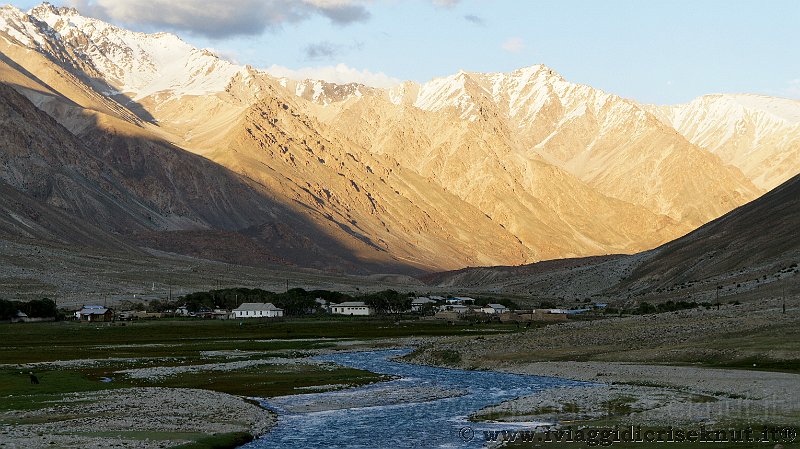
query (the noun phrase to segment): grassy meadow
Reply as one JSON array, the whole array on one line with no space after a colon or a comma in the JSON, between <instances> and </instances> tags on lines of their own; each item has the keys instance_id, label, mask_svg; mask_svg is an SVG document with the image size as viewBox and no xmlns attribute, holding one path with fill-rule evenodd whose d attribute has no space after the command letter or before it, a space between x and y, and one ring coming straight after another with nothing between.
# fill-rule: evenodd
<instances>
[{"instance_id":1,"label":"grassy meadow","mask_svg":"<svg viewBox=\"0 0 800 449\"><path fill-rule=\"evenodd\" d=\"M303 388L318 385L358 385L383 380L384 376L360 370L340 367L322 367L312 364L260 365L222 371L215 370L186 372L158 379L131 379L117 371L139 368L202 365L280 357L289 359L306 357L310 350L333 349L341 342L379 347L387 344L382 339L418 336L470 335L512 331L512 326L496 324L456 325L433 321L380 319L344 317L276 320L206 320L178 319L106 323L85 323L67 322L0 325L0 389L0 410L32 409L60 394L137 386L158 386L182 388L199 388L245 396L267 397L303 392ZM31 385L28 372L34 372L40 381L40 385Z\"/></svg>"}]
</instances>

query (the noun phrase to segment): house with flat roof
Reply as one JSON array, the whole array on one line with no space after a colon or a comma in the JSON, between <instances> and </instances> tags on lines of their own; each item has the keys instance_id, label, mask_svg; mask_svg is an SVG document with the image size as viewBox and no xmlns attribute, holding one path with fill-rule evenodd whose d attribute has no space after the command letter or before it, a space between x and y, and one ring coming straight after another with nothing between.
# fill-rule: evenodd
<instances>
[{"instance_id":1,"label":"house with flat roof","mask_svg":"<svg viewBox=\"0 0 800 449\"><path fill-rule=\"evenodd\" d=\"M473 304L475 303L475 299L470 297L450 297L445 300L449 304Z\"/></svg>"},{"instance_id":2,"label":"house with flat roof","mask_svg":"<svg viewBox=\"0 0 800 449\"><path fill-rule=\"evenodd\" d=\"M424 307L429 304L435 304L437 301L427 297L417 297L412 301L411 306L411 310L414 312L421 312Z\"/></svg>"},{"instance_id":3,"label":"house with flat roof","mask_svg":"<svg viewBox=\"0 0 800 449\"><path fill-rule=\"evenodd\" d=\"M482 312L488 314L501 314L507 312L508 308L501 304L488 304L480 309Z\"/></svg>"},{"instance_id":4,"label":"house with flat roof","mask_svg":"<svg viewBox=\"0 0 800 449\"><path fill-rule=\"evenodd\" d=\"M461 304L447 304L439 307L439 311L444 312L454 312L458 314L464 314L472 312L472 308Z\"/></svg>"},{"instance_id":5,"label":"house with flat roof","mask_svg":"<svg viewBox=\"0 0 800 449\"><path fill-rule=\"evenodd\" d=\"M490 314L491 315L497 315L508 312L508 307L501 304L487 304L481 308L481 312Z\"/></svg>"},{"instance_id":6,"label":"house with flat roof","mask_svg":"<svg viewBox=\"0 0 800 449\"><path fill-rule=\"evenodd\" d=\"M235 319L240 318L268 318L283 317L284 313L283 309L278 308L271 303L243 303L231 312L230 316Z\"/></svg>"},{"instance_id":7,"label":"house with flat roof","mask_svg":"<svg viewBox=\"0 0 800 449\"><path fill-rule=\"evenodd\" d=\"M360 316L367 316L375 314L375 309L363 302L355 301L345 302L338 304L331 304L331 314L349 315Z\"/></svg>"}]
</instances>

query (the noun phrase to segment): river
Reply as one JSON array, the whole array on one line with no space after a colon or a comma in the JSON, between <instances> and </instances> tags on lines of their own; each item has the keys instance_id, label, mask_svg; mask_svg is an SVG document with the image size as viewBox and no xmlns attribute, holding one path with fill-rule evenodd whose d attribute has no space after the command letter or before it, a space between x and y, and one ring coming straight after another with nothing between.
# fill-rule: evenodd
<instances>
[{"instance_id":1,"label":"river","mask_svg":"<svg viewBox=\"0 0 800 449\"><path fill-rule=\"evenodd\" d=\"M466 418L472 413L486 406L517 397L533 394L544 389L578 385L582 383L563 379L485 371L470 371L409 364L390 360L394 357L406 354L410 350L384 350L380 351L338 353L316 357L316 359L397 377L395 380L373 384L353 389L279 397L264 400L263 405L279 413L278 423L271 432L243 447L249 449L284 448L478 448L484 445L483 430L509 429L509 424L471 423ZM430 400L435 395L448 397Z\"/></svg>"}]
</instances>

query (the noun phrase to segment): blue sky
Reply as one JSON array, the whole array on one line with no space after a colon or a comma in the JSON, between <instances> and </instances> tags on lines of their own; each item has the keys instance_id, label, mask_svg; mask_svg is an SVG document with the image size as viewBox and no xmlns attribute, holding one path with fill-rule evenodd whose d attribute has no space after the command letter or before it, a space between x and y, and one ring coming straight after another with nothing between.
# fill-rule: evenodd
<instances>
[{"instance_id":1,"label":"blue sky","mask_svg":"<svg viewBox=\"0 0 800 449\"><path fill-rule=\"evenodd\" d=\"M704 93L741 92L800 98L800 1L794 0L670 0L227 0L75 0L54 3L75 5L83 12L136 30L172 30L194 45L208 47L237 62L296 76L328 77L335 81L360 81L378 85L400 80L424 81L463 70L484 72L505 71L540 63L549 66L571 81L588 84L642 102L664 104L685 102ZM14 5L26 9L39 2L15 1Z\"/></svg>"}]
</instances>

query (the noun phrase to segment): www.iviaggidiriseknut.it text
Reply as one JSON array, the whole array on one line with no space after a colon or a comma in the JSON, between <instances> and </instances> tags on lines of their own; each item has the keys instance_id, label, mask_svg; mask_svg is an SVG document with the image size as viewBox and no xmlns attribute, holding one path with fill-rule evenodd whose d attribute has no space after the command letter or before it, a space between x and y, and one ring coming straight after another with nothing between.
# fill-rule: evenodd
<instances>
[{"instance_id":1,"label":"www.iviaggidiriseknut.it text","mask_svg":"<svg viewBox=\"0 0 800 449\"><path fill-rule=\"evenodd\" d=\"M524 443L582 443L588 446L610 446L616 443L763 443L785 444L794 442L797 438L797 429L790 427L771 426L731 428L715 428L702 425L695 428L670 426L658 428L635 426L591 427L574 427L570 426L561 428L541 427L530 429L509 429L476 431L470 426L461 427L458 434L465 443L481 437L485 443L519 442Z\"/></svg>"}]
</instances>

